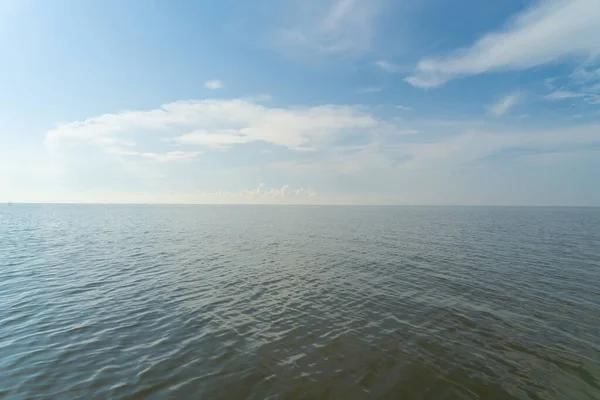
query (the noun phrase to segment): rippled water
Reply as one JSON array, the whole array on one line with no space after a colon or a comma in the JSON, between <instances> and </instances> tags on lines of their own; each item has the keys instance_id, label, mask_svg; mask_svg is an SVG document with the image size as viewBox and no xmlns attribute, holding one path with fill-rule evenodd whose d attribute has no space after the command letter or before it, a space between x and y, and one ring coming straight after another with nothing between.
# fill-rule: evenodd
<instances>
[{"instance_id":1,"label":"rippled water","mask_svg":"<svg viewBox=\"0 0 600 400\"><path fill-rule=\"evenodd\" d=\"M363 399L600 399L600 208L333 207L0 205L0 397L15 399L50 398Z\"/></svg>"}]
</instances>

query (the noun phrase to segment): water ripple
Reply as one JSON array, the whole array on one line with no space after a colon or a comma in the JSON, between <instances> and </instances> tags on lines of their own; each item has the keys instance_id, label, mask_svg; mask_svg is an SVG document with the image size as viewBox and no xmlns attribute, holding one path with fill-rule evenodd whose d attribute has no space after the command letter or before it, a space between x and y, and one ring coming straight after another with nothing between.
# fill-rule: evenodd
<instances>
[{"instance_id":1,"label":"water ripple","mask_svg":"<svg viewBox=\"0 0 600 400\"><path fill-rule=\"evenodd\" d=\"M0 397L12 399L49 398L148 398L283 399L306 398L359 399L600 399L600 209L588 208L284 207L89 206L17 205L0 209Z\"/></svg>"}]
</instances>

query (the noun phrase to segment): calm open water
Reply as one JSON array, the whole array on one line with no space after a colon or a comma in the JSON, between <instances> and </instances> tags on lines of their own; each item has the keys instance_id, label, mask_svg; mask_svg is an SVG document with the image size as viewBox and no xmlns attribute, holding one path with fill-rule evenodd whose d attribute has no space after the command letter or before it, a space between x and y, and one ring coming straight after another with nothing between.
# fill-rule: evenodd
<instances>
[{"instance_id":1,"label":"calm open water","mask_svg":"<svg viewBox=\"0 0 600 400\"><path fill-rule=\"evenodd\" d=\"M11 399L57 398L294 399L600 399L600 208L362 207L0 205L0 397Z\"/></svg>"}]
</instances>

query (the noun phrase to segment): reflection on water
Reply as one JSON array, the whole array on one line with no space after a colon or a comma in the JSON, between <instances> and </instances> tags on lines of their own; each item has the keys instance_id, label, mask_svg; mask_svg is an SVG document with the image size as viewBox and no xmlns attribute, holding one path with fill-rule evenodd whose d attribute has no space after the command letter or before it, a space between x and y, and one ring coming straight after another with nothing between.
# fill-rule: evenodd
<instances>
[{"instance_id":1,"label":"reflection on water","mask_svg":"<svg viewBox=\"0 0 600 400\"><path fill-rule=\"evenodd\" d=\"M129 206L15 205L0 208L0 397L19 399L41 398L372 399L600 399L600 209L537 208Z\"/></svg>"}]
</instances>

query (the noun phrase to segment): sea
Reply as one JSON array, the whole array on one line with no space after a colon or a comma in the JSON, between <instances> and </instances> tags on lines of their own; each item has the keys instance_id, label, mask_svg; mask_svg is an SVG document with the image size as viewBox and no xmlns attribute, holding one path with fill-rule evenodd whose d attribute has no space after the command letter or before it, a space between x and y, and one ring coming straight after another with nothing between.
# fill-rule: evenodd
<instances>
[{"instance_id":1,"label":"sea","mask_svg":"<svg viewBox=\"0 0 600 400\"><path fill-rule=\"evenodd\" d=\"M600 399L600 208L502 207L118 205L1 204L0 209L0 399L280 399Z\"/></svg>"}]
</instances>

